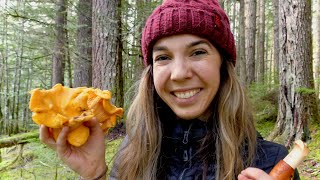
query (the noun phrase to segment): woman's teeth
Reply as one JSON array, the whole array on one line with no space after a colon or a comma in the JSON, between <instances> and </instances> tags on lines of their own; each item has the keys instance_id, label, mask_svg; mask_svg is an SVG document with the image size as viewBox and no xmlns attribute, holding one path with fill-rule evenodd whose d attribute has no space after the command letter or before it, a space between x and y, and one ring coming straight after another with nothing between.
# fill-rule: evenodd
<instances>
[{"instance_id":1,"label":"woman's teeth","mask_svg":"<svg viewBox=\"0 0 320 180\"><path fill-rule=\"evenodd\" d=\"M194 89L196 90L192 90L183 92L174 92L174 95L179 98L184 99L185 99L189 98L193 96L201 90L199 89Z\"/></svg>"}]
</instances>

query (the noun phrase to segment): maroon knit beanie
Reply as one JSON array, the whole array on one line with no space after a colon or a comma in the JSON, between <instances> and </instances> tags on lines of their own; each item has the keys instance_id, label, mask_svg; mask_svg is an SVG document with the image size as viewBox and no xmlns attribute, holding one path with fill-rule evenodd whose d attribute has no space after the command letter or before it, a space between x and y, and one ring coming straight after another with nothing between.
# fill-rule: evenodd
<instances>
[{"instance_id":1,"label":"maroon knit beanie","mask_svg":"<svg viewBox=\"0 0 320 180\"><path fill-rule=\"evenodd\" d=\"M143 31L141 43L142 43L142 52L144 59L144 65L146 66L152 63L152 53L153 45L161 38L173 35L182 34L191 34L208 39L224 56L226 58L232 60L235 65L236 59L236 51L234 38L230 28L228 17L217 1L218 0L166 0L163 4L156 8L147 20Z\"/></svg>"}]
</instances>

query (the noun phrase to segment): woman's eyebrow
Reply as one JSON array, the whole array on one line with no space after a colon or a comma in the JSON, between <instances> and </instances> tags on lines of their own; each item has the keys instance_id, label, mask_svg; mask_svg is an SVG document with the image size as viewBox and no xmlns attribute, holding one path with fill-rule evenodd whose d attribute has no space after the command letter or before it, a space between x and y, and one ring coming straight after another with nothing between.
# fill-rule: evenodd
<instances>
[{"instance_id":1,"label":"woman's eyebrow","mask_svg":"<svg viewBox=\"0 0 320 180\"><path fill-rule=\"evenodd\" d=\"M192 48L190 47L196 46L202 44L204 44L210 46L208 42L209 41L203 40L197 40L199 41L192 42L186 47L188 48Z\"/></svg>"},{"instance_id":2,"label":"woman's eyebrow","mask_svg":"<svg viewBox=\"0 0 320 180\"><path fill-rule=\"evenodd\" d=\"M165 46L154 46L153 50L151 51L153 52L160 51L167 50L169 49Z\"/></svg>"}]
</instances>

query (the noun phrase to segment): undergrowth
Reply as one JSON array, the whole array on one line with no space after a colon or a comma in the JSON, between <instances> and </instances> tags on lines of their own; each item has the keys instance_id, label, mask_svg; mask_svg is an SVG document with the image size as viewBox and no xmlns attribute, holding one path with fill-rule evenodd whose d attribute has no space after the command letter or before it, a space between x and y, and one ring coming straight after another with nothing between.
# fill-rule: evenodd
<instances>
[{"instance_id":1,"label":"undergrowth","mask_svg":"<svg viewBox=\"0 0 320 180\"><path fill-rule=\"evenodd\" d=\"M60 180L78 179L80 177L70 169L59 159L54 151L39 142L33 142L24 146L22 157L17 161L13 164L8 167L7 166L18 154L18 150L13 148L5 148L1 149L1 153L3 160L0 164L0 180L32 179L35 180L49 179ZM117 150L122 138L119 138L113 141L108 141L106 144L107 148L106 155L106 160L108 167L112 167L113 160L113 156ZM1 171L4 167L6 169Z\"/></svg>"},{"instance_id":2,"label":"undergrowth","mask_svg":"<svg viewBox=\"0 0 320 180\"><path fill-rule=\"evenodd\" d=\"M248 95L254 111L254 116L256 123L257 131L265 138L274 130L277 117L278 105L278 95L277 86L270 87L269 85L255 84L250 86L248 90ZM311 139L307 143L310 152L308 156L298 168L300 175L301 180L319 180L320 178L320 125L314 122L310 125Z\"/></svg>"}]
</instances>

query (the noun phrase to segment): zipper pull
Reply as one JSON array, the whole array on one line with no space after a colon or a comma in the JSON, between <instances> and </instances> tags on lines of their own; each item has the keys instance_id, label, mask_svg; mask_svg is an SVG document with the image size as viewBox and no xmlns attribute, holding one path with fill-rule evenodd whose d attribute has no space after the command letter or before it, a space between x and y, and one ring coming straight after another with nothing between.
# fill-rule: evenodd
<instances>
[{"instance_id":1,"label":"zipper pull","mask_svg":"<svg viewBox=\"0 0 320 180\"><path fill-rule=\"evenodd\" d=\"M182 144L187 144L188 143L188 139L189 131L184 131L184 137L182 142L184 143Z\"/></svg>"},{"instance_id":2,"label":"zipper pull","mask_svg":"<svg viewBox=\"0 0 320 180\"><path fill-rule=\"evenodd\" d=\"M188 151L186 150L184 150L183 156L183 160L186 161L188 161L189 157L188 156Z\"/></svg>"}]
</instances>

